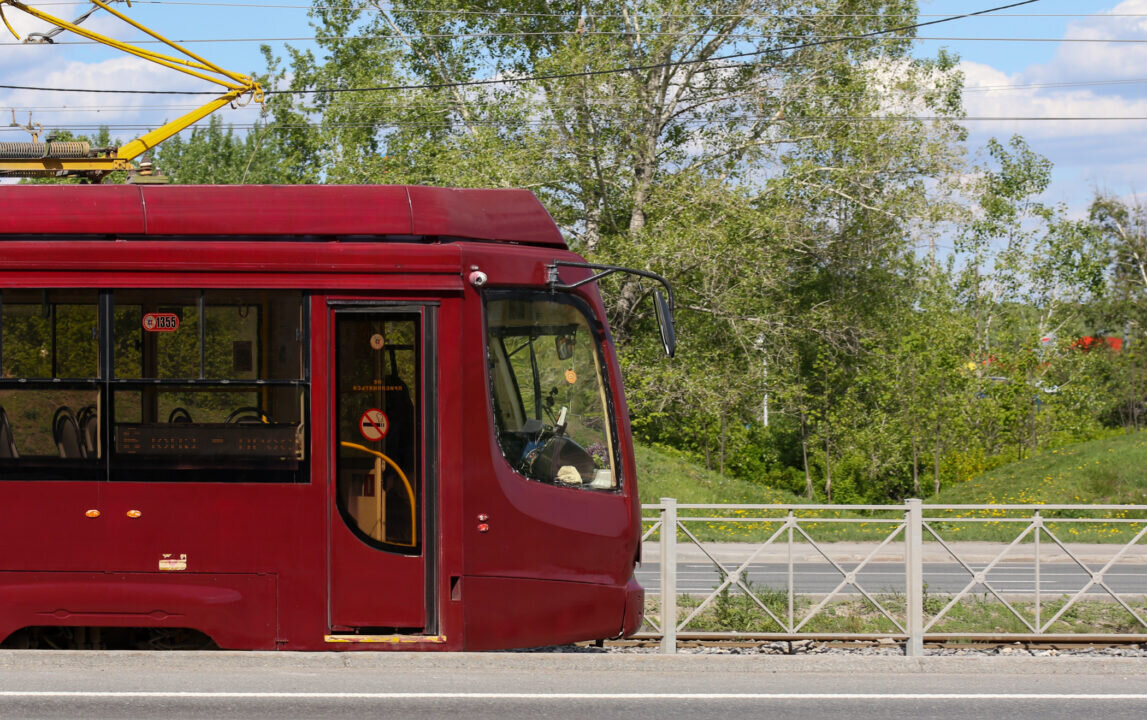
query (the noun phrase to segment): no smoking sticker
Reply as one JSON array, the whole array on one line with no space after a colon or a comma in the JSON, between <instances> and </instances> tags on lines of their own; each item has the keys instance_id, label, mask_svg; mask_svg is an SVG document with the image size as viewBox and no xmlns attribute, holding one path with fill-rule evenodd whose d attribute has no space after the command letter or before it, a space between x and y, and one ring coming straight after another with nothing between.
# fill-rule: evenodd
<instances>
[{"instance_id":1,"label":"no smoking sticker","mask_svg":"<svg viewBox=\"0 0 1147 720\"><path fill-rule=\"evenodd\" d=\"M365 439L372 442L378 441L385 437L388 431L389 422L385 413L378 409L370 409L363 413L360 419L360 432Z\"/></svg>"}]
</instances>

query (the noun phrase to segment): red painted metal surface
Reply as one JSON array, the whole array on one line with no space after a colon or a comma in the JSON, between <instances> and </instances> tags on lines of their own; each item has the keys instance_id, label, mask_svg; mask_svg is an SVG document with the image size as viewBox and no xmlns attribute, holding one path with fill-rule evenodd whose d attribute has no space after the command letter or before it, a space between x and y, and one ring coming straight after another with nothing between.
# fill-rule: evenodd
<instances>
[{"instance_id":1,"label":"red painted metal surface","mask_svg":"<svg viewBox=\"0 0 1147 720\"><path fill-rule=\"evenodd\" d=\"M625 601L625 588L587 583L517 578L469 576L464 579L463 591L468 632L467 649L482 650L570 643L590 637L601 638L616 637L621 631Z\"/></svg>"},{"instance_id":2,"label":"red painted metal surface","mask_svg":"<svg viewBox=\"0 0 1147 720\"><path fill-rule=\"evenodd\" d=\"M621 444L621 493L588 492L527 481L511 469L494 441L481 292L463 280L475 264L489 276L489 287L545 287L545 265L556 258L573 259L545 211L529 193L501 191L442 191L426 188L177 188L20 186L0 189L0 288L125 287L156 288L300 288L310 292L309 482L298 485L218 483L0 481L0 637L22 627L52 625L187 627L204 631L225 647L356 651L394 649L460 650L532 646L618 635L639 621L641 594L631 578L639 543L639 509L625 402L612 341L604 346L612 404ZM438 310L437 363L425 370L438 395L426 472L434 472L422 560L432 582L400 570L349 534L333 504L332 305L392 302L433 304ZM438 639L412 644L328 643L331 633L374 633L391 625L378 598L411 606L411 617ZM350 588L355 601L332 620L332 587ZM406 241L361 242L339 234L426 235ZM593 284L574 290L603 319L605 310ZM146 204L147 232L217 236L194 240L148 239L142 226ZM186 570L162 571L161 559L185 555ZM287 221L271 217L285 203L302 208ZM530 244L452 242L458 236ZM66 238L126 235L124 243ZM586 276L584 270L562 270L566 282Z\"/></svg>"},{"instance_id":3,"label":"red painted metal surface","mask_svg":"<svg viewBox=\"0 0 1147 720\"><path fill-rule=\"evenodd\" d=\"M172 574L39 572L29 573L0 572L0 603L5 608L0 620L0 635L7 636L24 626L59 627L127 627L196 629L210 636L220 645L250 649L275 649L278 614L276 603L276 577L271 574Z\"/></svg>"},{"instance_id":4,"label":"red painted metal surface","mask_svg":"<svg viewBox=\"0 0 1147 720\"><path fill-rule=\"evenodd\" d=\"M553 221L531 192L520 190L472 190L402 186L28 186L0 187L0 233L18 235L161 236L271 237L276 236L344 237L408 236L476 239L564 247L564 242Z\"/></svg>"}]
</instances>

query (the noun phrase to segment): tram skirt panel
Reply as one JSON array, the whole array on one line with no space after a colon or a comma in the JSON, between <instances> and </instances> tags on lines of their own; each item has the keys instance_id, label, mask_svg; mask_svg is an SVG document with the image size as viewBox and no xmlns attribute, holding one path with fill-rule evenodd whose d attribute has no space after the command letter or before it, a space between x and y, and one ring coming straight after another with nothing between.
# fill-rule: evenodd
<instances>
[{"instance_id":1,"label":"tram skirt panel","mask_svg":"<svg viewBox=\"0 0 1147 720\"><path fill-rule=\"evenodd\" d=\"M277 620L276 595L276 576L269 574L193 574L38 572L0 572L0 636L5 637L24 627L97 627L184 628L202 631L224 649L274 649Z\"/></svg>"},{"instance_id":2,"label":"tram skirt panel","mask_svg":"<svg viewBox=\"0 0 1147 720\"><path fill-rule=\"evenodd\" d=\"M615 637L621 633L624 618L626 595L624 588L592 584L528 579L472 577L463 579L463 597L465 605L465 650L486 650L553 645Z\"/></svg>"}]
</instances>

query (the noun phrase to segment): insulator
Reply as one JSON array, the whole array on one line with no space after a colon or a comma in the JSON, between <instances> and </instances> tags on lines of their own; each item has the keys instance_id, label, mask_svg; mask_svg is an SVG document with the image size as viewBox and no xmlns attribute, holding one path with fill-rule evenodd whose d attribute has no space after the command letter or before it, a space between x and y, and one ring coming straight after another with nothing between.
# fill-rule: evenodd
<instances>
[{"instance_id":1,"label":"insulator","mask_svg":"<svg viewBox=\"0 0 1147 720\"><path fill-rule=\"evenodd\" d=\"M29 178L52 177L57 176L58 171L52 170L0 170L0 177L11 178ZM0 159L4 159L2 156Z\"/></svg>"},{"instance_id":2,"label":"insulator","mask_svg":"<svg viewBox=\"0 0 1147 720\"><path fill-rule=\"evenodd\" d=\"M6 142L0 143L0 159L42 159L46 158L67 159L84 158L89 156L90 150L90 144L86 142L53 142L49 143L27 142Z\"/></svg>"}]
</instances>

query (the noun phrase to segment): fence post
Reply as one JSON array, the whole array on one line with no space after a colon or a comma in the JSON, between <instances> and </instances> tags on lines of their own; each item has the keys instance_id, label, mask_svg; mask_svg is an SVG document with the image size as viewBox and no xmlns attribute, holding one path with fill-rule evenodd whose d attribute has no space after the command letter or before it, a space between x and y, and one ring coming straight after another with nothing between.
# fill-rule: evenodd
<instances>
[{"instance_id":1,"label":"fence post","mask_svg":"<svg viewBox=\"0 0 1147 720\"><path fill-rule=\"evenodd\" d=\"M675 498L661 498L660 559L661 563L660 582L661 628L662 634L660 651L664 654L676 654L677 609L676 576L677 564L676 549L677 503Z\"/></svg>"},{"instance_id":2,"label":"fence post","mask_svg":"<svg viewBox=\"0 0 1147 720\"><path fill-rule=\"evenodd\" d=\"M908 637L905 648L905 655L915 657L923 655L923 602L924 592L923 569L923 516L921 499L906 499L905 546L906 607L906 617Z\"/></svg>"}]
</instances>

